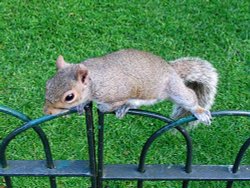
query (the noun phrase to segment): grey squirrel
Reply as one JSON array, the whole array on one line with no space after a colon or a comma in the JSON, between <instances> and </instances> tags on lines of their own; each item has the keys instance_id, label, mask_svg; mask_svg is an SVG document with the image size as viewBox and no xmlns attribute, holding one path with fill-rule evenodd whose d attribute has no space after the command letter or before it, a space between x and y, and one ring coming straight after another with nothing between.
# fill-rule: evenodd
<instances>
[{"instance_id":1,"label":"grey squirrel","mask_svg":"<svg viewBox=\"0 0 250 188\"><path fill-rule=\"evenodd\" d=\"M125 49L100 57L88 59L79 64L70 64L66 62L62 56L59 56L56 62L57 72L55 76L46 82L46 93L44 111L47 114L55 114L69 109L76 106L80 106L90 100L96 102L99 110L103 112L108 112L115 111L117 118L122 118L130 108L137 108L143 105L150 105L168 98L175 104L173 112L172 118L176 119L184 116L191 112L199 121L205 124L210 124L211 120L210 109L213 103L216 92L218 77L216 69L207 61L196 58L181 58L173 61L167 62L163 59L150 53L132 49Z\"/></svg>"}]
</instances>

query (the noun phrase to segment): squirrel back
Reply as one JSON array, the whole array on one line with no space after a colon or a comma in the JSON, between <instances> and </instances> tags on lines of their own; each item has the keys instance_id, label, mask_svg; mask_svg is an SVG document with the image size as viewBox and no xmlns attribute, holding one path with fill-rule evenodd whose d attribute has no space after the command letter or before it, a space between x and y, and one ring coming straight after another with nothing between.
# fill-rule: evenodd
<instances>
[{"instance_id":1,"label":"squirrel back","mask_svg":"<svg viewBox=\"0 0 250 188\"><path fill-rule=\"evenodd\" d=\"M87 60L81 63L87 68L92 81L92 88L94 100L98 101L103 99L107 102L111 102L119 100L125 100L129 98L151 99L156 98L164 98L161 94L160 90L161 90L163 83L167 81L169 73L174 71L170 65L166 61L161 58L150 53L132 49L128 49L124 50L121 50L101 57L93 58Z\"/></svg>"}]
</instances>

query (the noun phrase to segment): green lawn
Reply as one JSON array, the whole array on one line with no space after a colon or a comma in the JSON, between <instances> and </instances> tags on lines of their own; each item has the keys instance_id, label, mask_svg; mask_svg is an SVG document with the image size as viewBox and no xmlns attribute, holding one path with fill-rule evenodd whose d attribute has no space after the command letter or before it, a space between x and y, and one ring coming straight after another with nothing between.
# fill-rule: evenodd
<instances>
[{"instance_id":1,"label":"green lawn","mask_svg":"<svg viewBox=\"0 0 250 188\"><path fill-rule=\"evenodd\" d=\"M70 1L66 3L61 1L38 1L2 0L0 4L0 103L22 112L35 119L42 116L46 80L55 74L55 61L58 55L62 53L67 61L76 63L88 58L102 55L122 48L134 48L151 52L168 60L186 56L197 56L208 60L217 68L220 76L217 98L212 110L250 110L249 96L250 32L250 2L246 0L230 0L221 1L199 0L157 1L104 1L100 2L88 1ZM190 133L193 138L194 146L194 164L232 164L241 144L249 137L250 130L249 118L214 118L212 126L208 127L201 125ZM159 122L141 118L125 117L122 121L108 115L105 136L105 163L137 163L142 145L153 132L162 126ZM74 115L66 119L58 119L42 125L50 140L55 159L87 159L87 151L85 129L82 117ZM179 134L166 134L153 145L148 157L148 163L184 164L184 139ZM30 130L19 136L10 144L7 155L8 159L44 159L42 148L37 136ZM48 178L37 178L23 177L13 179L15 187L26 188L34 187L48 188ZM58 178L58 188L71 188L86 187L90 185L88 179L78 178ZM0 114L0 140L16 127L21 125L19 121ZM142 108L169 115L172 107L170 102L163 102L152 107ZM191 182L191 188L220 188L224 186L225 182ZM181 186L179 182L145 182L145 188L157 187L177 188ZM104 182L112 188L128 188L137 186L135 182L111 182ZM250 182L235 183L235 188L245 188L250 187ZM244 157L243 164L250 164L250 152ZM0 187L5 184L0 178Z\"/></svg>"}]
</instances>

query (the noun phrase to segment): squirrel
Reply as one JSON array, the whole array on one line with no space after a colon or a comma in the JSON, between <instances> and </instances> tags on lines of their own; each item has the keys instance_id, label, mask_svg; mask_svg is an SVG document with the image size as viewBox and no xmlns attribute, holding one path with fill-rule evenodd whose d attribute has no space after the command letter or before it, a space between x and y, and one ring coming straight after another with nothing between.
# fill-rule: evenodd
<instances>
[{"instance_id":1,"label":"squirrel","mask_svg":"<svg viewBox=\"0 0 250 188\"><path fill-rule=\"evenodd\" d=\"M191 113L197 118L199 122L209 125L211 121L210 109L214 101L217 88L218 76L216 69L207 61L197 58L187 57L168 62L161 58L148 52L131 49L123 49L100 57L88 59L79 64L71 64L66 62L61 54L56 61L57 71L56 75L47 81L46 86L46 92L44 110L45 114L54 114L68 110L73 107L78 107L83 111L83 105L90 101L96 102L98 109L102 112L114 112L118 118L122 118L131 108L135 109L143 105L151 105L163 100L168 99L175 104L171 118L177 119Z\"/></svg>"}]
</instances>

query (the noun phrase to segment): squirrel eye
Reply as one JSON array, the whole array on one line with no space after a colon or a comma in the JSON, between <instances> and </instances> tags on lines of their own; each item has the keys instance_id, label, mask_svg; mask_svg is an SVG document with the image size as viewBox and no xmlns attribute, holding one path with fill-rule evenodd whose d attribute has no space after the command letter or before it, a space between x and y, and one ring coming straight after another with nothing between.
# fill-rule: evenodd
<instances>
[{"instance_id":1,"label":"squirrel eye","mask_svg":"<svg viewBox=\"0 0 250 188\"><path fill-rule=\"evenodd\" d=\"M72 93L70 94L65 97L65 101L67 102L71 102L74 98L76 96Z\"/></svg>"}]
</instances>

